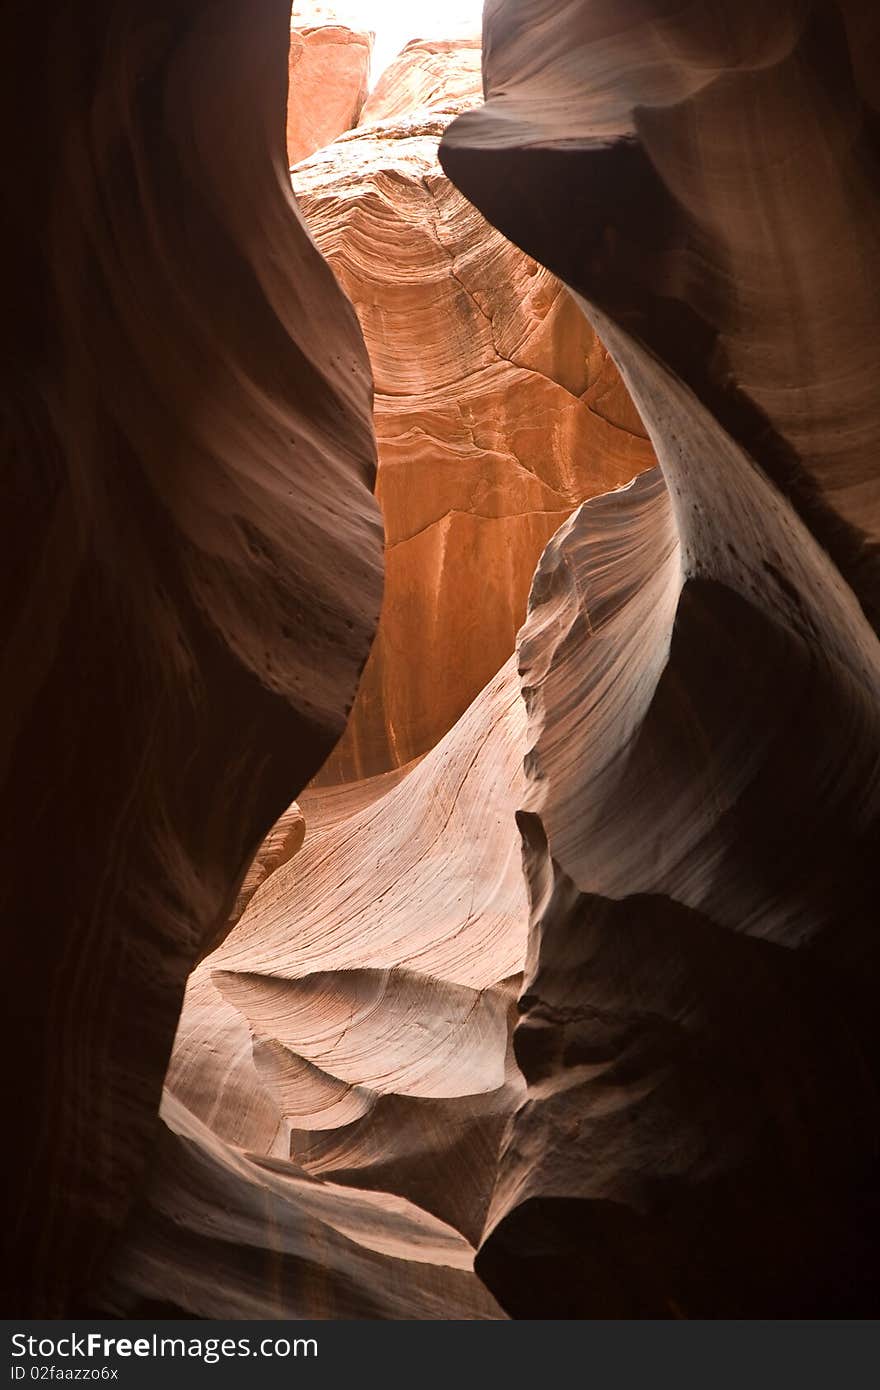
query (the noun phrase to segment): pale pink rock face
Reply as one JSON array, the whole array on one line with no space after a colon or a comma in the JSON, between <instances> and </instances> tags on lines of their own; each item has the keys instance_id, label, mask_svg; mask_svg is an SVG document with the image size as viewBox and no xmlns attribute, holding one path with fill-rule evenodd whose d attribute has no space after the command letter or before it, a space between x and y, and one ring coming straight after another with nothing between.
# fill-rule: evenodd
<instances>
[{"instance_id":1,"label":"pale pink rock face","mask_svg":"<svg viewBox=\"0 0 880 1390\"><path fill-rule=\"evenodd\" d=\"M880 655L879 284L872 265L880 224L876 153L880 11L859 1L665 5L658 0L489 0L485 10L486 102L451 125L440 151L446 173L494 224L568 283L615 358L651 435L662 471L587 504L555 535L540 562L518 651L531 718L522 830L533 908L516 1046L529 1097L507 1134L478 1270L512 1315L534 1317L832 1317L841 1307L869 1317L876 1293L877 982L880 809Z\"/></svg>"},{"instance_id":2,"label":"pale pink rock face","mask_svg":"<svg viewBox=\"0 0 880 1390\"><path fill-rule=\"evenodd\" d=\"M420 39L412 39L383 72L374 86L362 111L359 123L364 126L410 118L418 111L451 109L451 104L475 105L481 98L481 47L479 39Z\"/></svg>"}]
</instances>

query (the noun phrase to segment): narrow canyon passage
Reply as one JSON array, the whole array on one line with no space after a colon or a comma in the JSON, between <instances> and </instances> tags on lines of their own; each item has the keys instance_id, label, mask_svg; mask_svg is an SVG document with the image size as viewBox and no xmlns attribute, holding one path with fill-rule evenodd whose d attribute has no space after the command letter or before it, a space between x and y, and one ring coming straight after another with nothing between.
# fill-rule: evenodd
<instances>
[{"instance_id":1,"label":"narrow canyon passage","mask_svg":"<svg viewBox=\"0 0 880 1390\"><path fill-rule=\"evenodd\" d=\"M528 927L528 903L515 816L525 794L526 717L513 652L536 562L550 537L582 499L628 483L655 462L642 425L603 346L562 284L487 224L442 173L436 152L449 121L481 101L480 40L470 36L410 40L371 85L364 70L372 36L337 25L292 30L288 141L294 190L310 231L358 313L374 376L379 498L385 527L385 589L381 621L344 737L317 778L275 828L244 884L239 923L190 980L168 1076L163 1113L171 1129L212 1157L218 1196L230 1182L228 1145L295 1186L279 1208L285 1239L320 1241L312 1275L296 1297L315 1316L503 1316L470 1271L491 1198L503 1130L524 1089L510 1046ZM213 1261L201 1301L187 1269L187 1308L281 1311L283 1294L233 1268L222 1293ZM120 1277L141 1298L159 1297L158 1271L167 1298L174 1285L158 1254L160 1233L150 1227ZM327 1252L341 1233L350 1240L354 1210L370 1257L385 1259L368 1288L352 1288L346 1262ZM353 127L304 156L328 131L315 129L314 108ZM181 1209L190 1176L175 1167L171 1185ZM262 1182L251 1170L251 1201Z\"/></svg>"},{"instance_id":2,"label":"narrow canyon passage","mask_svg":"<svg viewBox=\"0 0 880 1390\"><path fill-rule=\"evenodd\" d=\"M4 731L6 979L3 1095L17 1134L2 1148L10 1249L3 1298L21 1316L462 1320L871 1318L880 1304L880 1033L877 1016L880 837L880 278L880 11L866 0L486 0L419 9L391 1L100 0L88 12L53 1L16 15L15 50L34 59L7 87L17 145L7 187L14 268L5 434L14 505L4 519Z\"/></svg>"}]
</instances>

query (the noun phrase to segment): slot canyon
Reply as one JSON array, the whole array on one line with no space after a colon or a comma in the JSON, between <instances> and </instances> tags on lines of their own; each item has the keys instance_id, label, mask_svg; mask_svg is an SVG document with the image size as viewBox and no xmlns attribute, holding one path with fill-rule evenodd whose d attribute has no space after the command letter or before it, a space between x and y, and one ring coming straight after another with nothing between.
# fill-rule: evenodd
<instances>
[{"instance_id":1,"label":"slot canyon","mask_svg":"<svg viewBox=\"0 0 880 1390\"><path fill-rule=\"evenodd\" d=\"M384 0L96 0L12 6L5 125L9 138L5 424L3 782L5 1316L381 1320L875 1318L880 1304L880 928L880 8L855 0L453 0L426 13Z\"/></svg>"}]
</instances>

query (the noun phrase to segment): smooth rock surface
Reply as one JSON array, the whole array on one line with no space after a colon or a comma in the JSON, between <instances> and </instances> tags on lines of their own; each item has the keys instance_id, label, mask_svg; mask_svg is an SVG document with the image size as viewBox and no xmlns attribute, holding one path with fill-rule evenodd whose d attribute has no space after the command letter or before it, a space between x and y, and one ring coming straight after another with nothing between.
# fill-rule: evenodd
<instances>
[{"instance_id":1,"label":"smooth rock surface","mask_svg":"<svg viewBox=\"0 0 880 1390\"><path fill-rule=\"evenodd\" d=\"M357 124L368 92L373 35L338 24L303 24L295 8L289 48L289 88L287 112L287 149L289 165L294 165Z\"/></svg>"},{"instance_id":2,"label":"smooth rock surface","mask_svg":"<svg viewBox=\"0 0 880 1390\"><path fill-rule=\"evenodd\" d=\"M410 44L364 124L299 166L297 181L336 280L292 208L283 145L286 8L192 3L184 14L104 1L86 22L69 8L16 13L15 51L32 55L4 90L12 147L7 441L16 504L5 523L6 631L5 1042L10 1313L336 1318L869 1318L878 1310L880 1095L877 914L880 825L880 644L877 637L878 75L880 15L857 0L666 4L666 0L488 0L484 51L487 105L476 106L472 46ZM362 338L338 282L355 298L373 361L389 580L381 634L336 764L303 791L338 737L377 620L381 543L372 482L371 383Z\"/></svg>"},{"instance_id":3,"label":"smooth rock surface","mask_svg":"<svg viewBox=\"0 0 880 1390\"><path fill-rule=\"evenodd\" d=\"M156 1152L148 1201L136 1209L128 1230L128 1244L112 1268L101 1304L104 1315L266 1319L310 1318L377 1319L500 1319L504 1315L472 1271L473 1249L458 1233L405 1200L316 1180L293 1164L254 1157L223 1143L174 1099L166 1096L163 1128Z\"/></svg>"},{"instance_id":4,"label":"smooth rock surface","mask_svg":"<svg viewBox=\"0 0 880 1390\"><path fill-rule=\"evenodd\" d=\"M529 1317L866 1317L877 1308L878 856L880 833L880 655L876 632L878 494L876 368L880 289L869 271L880 225L876 171L877 89L866 54L877 53L880 24L875 8L846 3L723 6L489 1L485 23L486 105L454 123L440 152L447 172L488 218L575 289L633 394L664 471L584 506L549 546L537 573L518 655L530 716L529 789L520 819L532 898L531 939L514 1049L530 1089L507 1137L479 1270L510 1314Z\"/></svg>"},{"instance_id":5,"label":"smooth rock surface","mask_svg":"<svg viewBox=\"0 0 880 1390\"><path fill-rule=\"evenodd\" d=\"M298 802L293 802L277 821L260 846L250 865L237 895L229 924L234 925L239 919L259 886L277 869L288 862L296 854L303 844L306 832L306 823Z\"/></svg>"}]
</instances>

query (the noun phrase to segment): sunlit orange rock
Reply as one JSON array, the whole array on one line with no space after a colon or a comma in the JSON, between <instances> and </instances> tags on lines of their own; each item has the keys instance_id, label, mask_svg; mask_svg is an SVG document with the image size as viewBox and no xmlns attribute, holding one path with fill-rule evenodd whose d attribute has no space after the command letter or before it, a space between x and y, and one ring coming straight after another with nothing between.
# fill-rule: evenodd
<instances>
[{"instance_id":1,"label":"sunlit orange rock","mask_svg":"<svg viewBox=\"0 0 880 1390\"><path fill-rule=\"evenodd\" d=\"M442 109L454 102L472 103L481 93L481 44L478 36L471 39L416 39L407 44L399 56L384 72L364 105L360 118L361 125L406 119L419 110Z\"/></svg>"},{"instance_id":2,"label":"sunlit orange rock","mask_svg":"<svg viewBox=\"0 0 880 1390\"><path fill-rule=\"evenodd\" d=\"M414 57L441 55L452 81L433 83L443 112L423 109L352 131L298 167L294 183L315 236L358 306L373 360L387 547L384 643L362 684L345 753L332 770L350 781L312 786L299 800L306 834L295 855L279 866L269 841L253 870L260 880L232 934L192 975L166 1084L166 1156L105 1294L111 1310L129 1314L167 1290L186 1312L265 1316L280 1308L296 1316L502 1317L471 1269L492 1196L502 1135L523 1094L510 1045L529 919L515 811L526 799L527 712L512 651L536 557L582 495L627 481L653 461L637 416L597 337L560 284L495 234L440 174L435 146L451 114L475 99L474 49L464 48L471 93L447 95L460 76L459 45L410 46L385 88L399 93ZM199 1275L193 1256L210 1230L210 1205L187 1194L203 1185L234 1214L224 1221L220 1280ZM271 1201L274 1231L261 1233L252 1216ZM351 1239L355 1212L357 1256L335 1250L340 1235ZM276 1248L285 1249L279 1293ZM316 1257L329 1273L315 1277Z\"/></svg>"},{"instance_id":3,"label":"sunlit orange rock","mask_svg":"<svg viewBox=\"0 0 880 1390\"><path fill-rule=\"evenodd\" d=\"M393 95L395 111L408 100L438 102L348 134L297 168L293 182L309 227L358 311L371 357L380 463L377 489L386 529L386 589L381 623L346 736L322 778L348 781L404 764L435 745L509 656L524 613L532 571L545 543L580 499L626 482L654 461L650 445L616 370L595 334L559 281L499 235L445 178L436 160L437 143L451 115L479 99L479 74L473 46L413 43L391 67L376 92L378 115ZM425 55L437 66L429 84L423 83Z\"/></svg>"},{"instance_id":4,"label":"sunlit orange rock","mask_svg":"<svg viewBox=\"0 0 880 1390\"><path fill-rule=\"evenodd\" d=\"M287 145L289 164L295 164L357 124L367 94L373 36L335 23L293 27L290 33L289 64L289 89L287 113Z\"/></svg>"}]
</instances>

